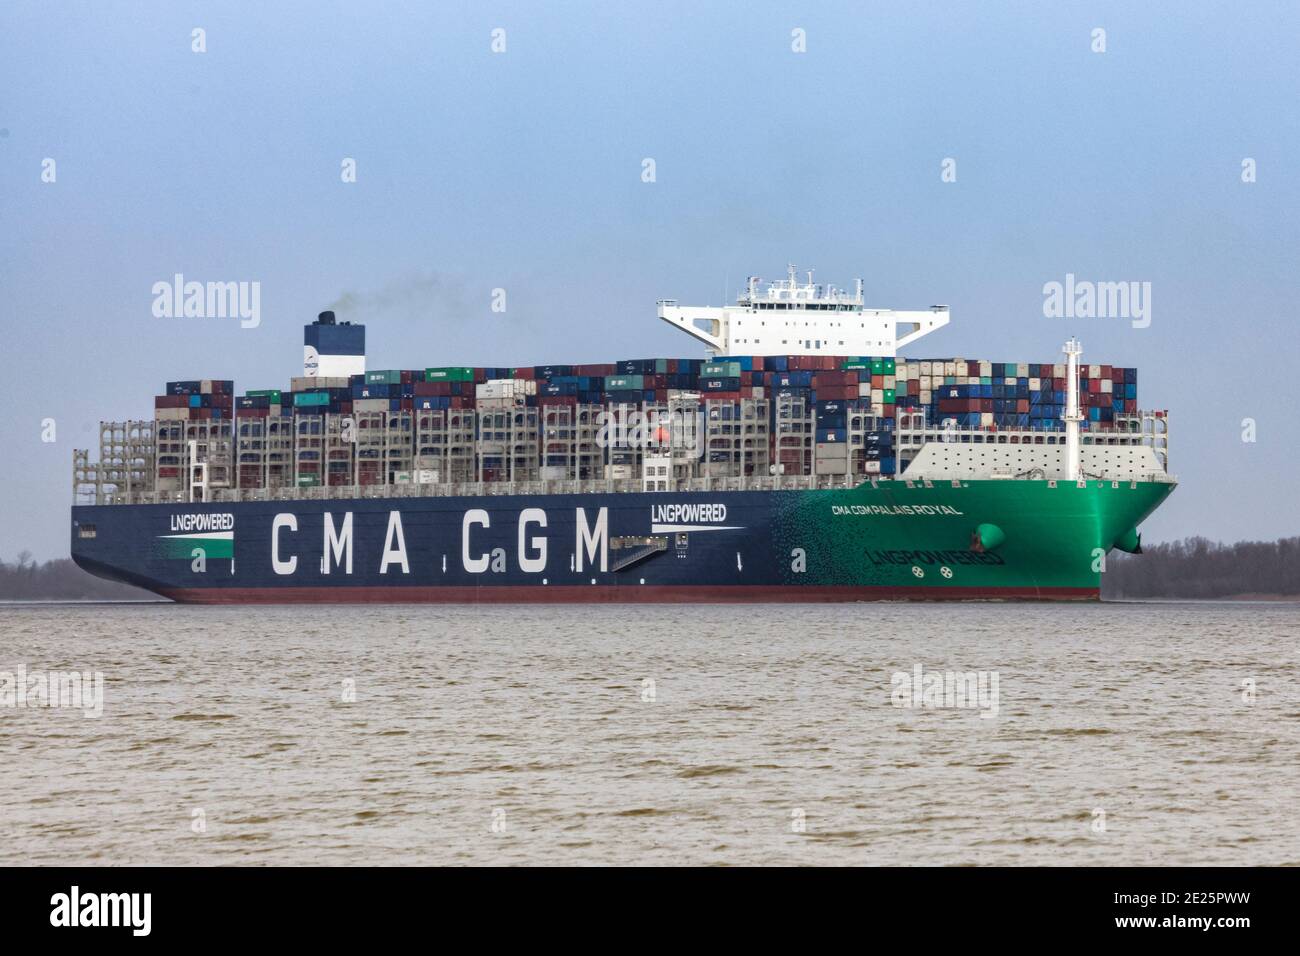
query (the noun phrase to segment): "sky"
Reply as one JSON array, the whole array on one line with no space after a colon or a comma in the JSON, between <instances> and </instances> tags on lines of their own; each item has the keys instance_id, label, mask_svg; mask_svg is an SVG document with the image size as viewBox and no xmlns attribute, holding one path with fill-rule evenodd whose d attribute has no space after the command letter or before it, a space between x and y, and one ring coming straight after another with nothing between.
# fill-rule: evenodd
<instances>
[{"instance_id":1,"label":"sky","mask_svg":"<svg viewBox=\"0 0 1300 956\"><path fill-rule=\"evenodd\" d=\"M1170 464L1181 486L1142 529L1148 542L1200 535L1228 542L1300 534L1300 430L1294 410L1300 341L1290 303L1300 298L1300 74L1295 3L675 3L35 2L8 0L0 8L0 449L0 559L67 555L73 448L95 445L98 421L146 417L167 379L228 378L244 389L286 386L302 365L302 326L325 307L366 325L369 368L564 363L703 354L699 344L655 319L656 299L717 305L751 274L779 278L790 261L844 287L861 276L870 306L905 309L948 303L953 323L907 350L907 355L1051 363L1075 334L1089 363L1138 366L1140 405L1170 410ZM260 321L155 317L153 284L179 273L192 280L260 282ZM1044 315L1044 284L1082 279L1152 283L1149 326L1120 317L1068 319ZM491 310L496 288L506 290L506 312ZM356 182L343 182L343 160L355 160Z\"/></svg>"}]
</instances>

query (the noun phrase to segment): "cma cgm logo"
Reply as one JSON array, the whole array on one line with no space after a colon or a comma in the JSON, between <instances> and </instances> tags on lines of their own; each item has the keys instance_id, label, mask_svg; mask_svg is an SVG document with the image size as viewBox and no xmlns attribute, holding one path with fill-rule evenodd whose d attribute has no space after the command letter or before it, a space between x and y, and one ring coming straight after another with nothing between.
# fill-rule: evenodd
<instances>
[{"instance_id":1,"label":"cma cgm logo","mask_svg":"<svg viewBox=\"0 0 1300 956\"><path fill-rule=\"evenodd\" d=\"M462 514L460 534L460 564L467 574L509 571L513 559L504 543L514 546L513 563L522 573L539 574L548 570L551 541L548 532L551 520L542 508L526 508L512 519L493 516L484 509L469 509ZM584 508L575 508L573 547L569 570L580 572L588 566L608 571L608 510L602 506L593 516ZM347 575L353 574L355 553L354 512L324 512L318 572L326 576L337 571ZM280 513L273 518L270 545L272 569L278 576L298 573L303 545L298 543L299 519L294 513ZM400 510L388 512L383 547L377 556L378 574L411 574L407 535ZM447 556L442 557L441 571L447 572Z\"/></svg>"}]
</instances>

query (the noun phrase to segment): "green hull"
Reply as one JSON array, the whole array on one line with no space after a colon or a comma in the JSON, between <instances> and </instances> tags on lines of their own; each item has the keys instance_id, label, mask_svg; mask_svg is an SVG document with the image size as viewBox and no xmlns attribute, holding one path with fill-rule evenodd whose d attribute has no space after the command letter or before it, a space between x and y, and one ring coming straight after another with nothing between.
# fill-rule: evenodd
<instances>
[{"instance_id":1,"label":"green hull","mask_svg":"<svg viewBox=\"0 0 1300 956\"><path fill-rule=\"evenodd\" d=\"M933 598L991 597L1098 598L1107 555L1115 546L1130 550L1136 541L1135 529L1173 491L1174 483L1089 481L1084 484L1028 480L898 481L863 484L851 490L806 492L788 499L773 518L773 541L775 553L793 555L779 566L785 582L792 585L878 590L881 596ZM801 565L797 549L806 555Z\"/></svg>"}]
</instances>

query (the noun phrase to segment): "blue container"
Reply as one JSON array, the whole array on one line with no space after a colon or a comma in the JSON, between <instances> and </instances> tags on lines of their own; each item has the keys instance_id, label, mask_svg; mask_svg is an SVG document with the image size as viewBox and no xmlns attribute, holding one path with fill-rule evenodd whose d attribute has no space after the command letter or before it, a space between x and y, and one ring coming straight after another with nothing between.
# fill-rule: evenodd
<instances>
[{"instance_id":1,"label":"blue container","mask_svg":"<svg viewBox=\"0 0 1300 956\"><path fill-rule=\"evenodd\" d=\"M741 386L741 380L737 377L726 377L724 378L708 378L700 380L700 391L737 391Z\"/></svg>"},{"instance_id":2,"label":"blue container","mask_svg":"<svg viewBox=\"0 0 1300 956\"><path fill-rule=\"evenodd\" d=\"M739 364L742 371L753 371L752 356L734 356L732 357L718 357L713 361L718 363L725 362L735 362Z\"/></svg>"}]
</instances>

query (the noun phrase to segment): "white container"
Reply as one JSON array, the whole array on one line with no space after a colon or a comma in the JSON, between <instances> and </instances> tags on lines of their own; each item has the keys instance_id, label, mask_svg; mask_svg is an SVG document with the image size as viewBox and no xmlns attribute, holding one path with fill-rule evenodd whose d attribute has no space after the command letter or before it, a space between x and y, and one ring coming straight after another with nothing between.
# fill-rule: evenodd
<instances>
[{"instance_id":1,"label":"white container","mask_svg":"<svg viewBox=\"0 0 1300 956\"><path fill-rule=\"evenodd\" d=\"M867 460L869 461L864 461L863 466L864 473L871 474L878 474L880 471L880 462L877 460Z\"/></svg>"},{"instance_id":2,"label":"white container","mask_svg":"<svg viewBox=\"0 0 1300 956\"><path fill-rule=\"evenodd\" d=\"M508 379L495 379L481 383L476 386L476 399L508 399L521 398L528 395L536 395L536 380Z\"/></svg>"}]
</instances>

